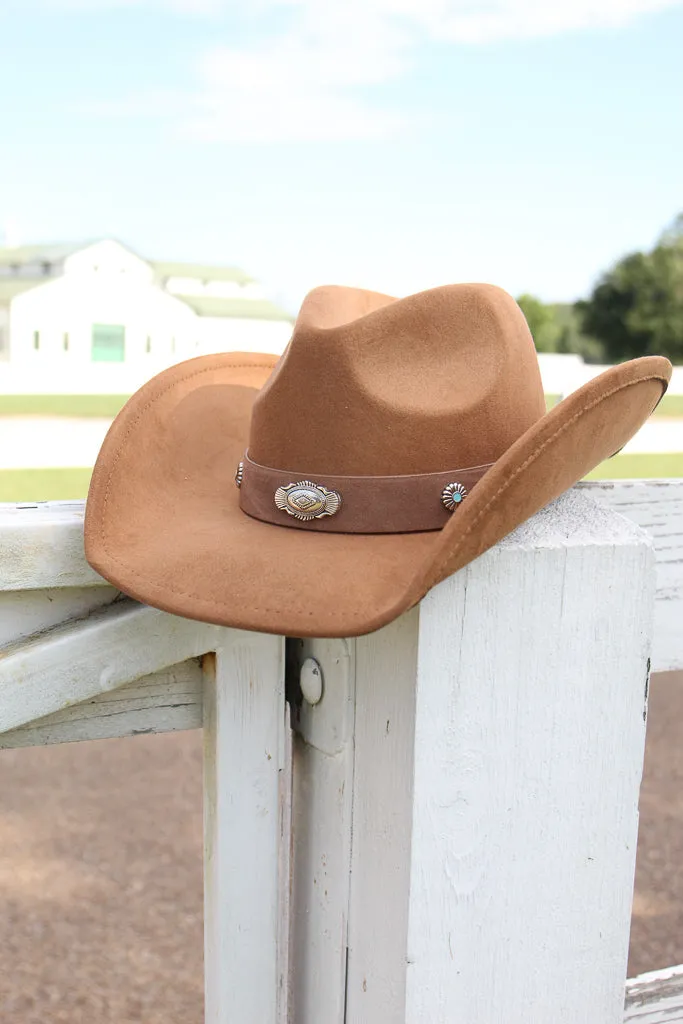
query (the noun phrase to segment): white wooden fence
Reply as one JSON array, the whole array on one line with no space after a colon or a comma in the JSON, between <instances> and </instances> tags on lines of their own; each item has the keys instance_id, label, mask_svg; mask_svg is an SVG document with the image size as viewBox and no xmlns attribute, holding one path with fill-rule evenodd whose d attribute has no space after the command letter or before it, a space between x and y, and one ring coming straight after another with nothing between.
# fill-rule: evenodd
<instances>
[{"instance_id":1,"label":"white wooden fence","mask_svg":"<svg viewBox=\"0 0 683 1024\"><path fill-rule=\"evenodd\" d=\"M82 551L82 504L0 507L0 746L13 747L202 727L205 739L205 938L206 1022L221 1024L597 1024L683 1022L683 967L632 980L624 991L650 669L683 668L683 481L593 483L572 490L470 566L438 586L418 607L374 635L353 640L290 640L185 621L125 599L87 567Z\"/></svg>"}]
</instances>

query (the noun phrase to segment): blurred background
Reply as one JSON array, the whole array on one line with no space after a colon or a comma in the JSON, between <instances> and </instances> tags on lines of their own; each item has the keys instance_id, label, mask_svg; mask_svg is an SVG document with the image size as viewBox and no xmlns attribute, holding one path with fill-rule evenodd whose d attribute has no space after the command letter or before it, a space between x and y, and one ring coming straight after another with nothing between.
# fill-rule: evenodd
<instances>
[{"instance_id":1,"label":"blurred background","mask_svg":"<svg viewBox=\"0 0 683 1024\"><path fill-rule=\"evenodd\" d=\"M676 0L577 0L543 7L528 0L497 0L484 6L453 0L264 0L241 6L226 0L5 0L0 13L0 453L0 500L84 497L91 466L112 415L143 381L178 359L222 349L282 351L303 294L320 283L359 285L397 295L463 279L496 282L519 298L539 350L549 405L607 364L652 351L683 365L683 137L681 133L683 6ZM683 371L679 370L655 417L621 456L596 471L601 476L671 476L683 474Z\"/></svg>"},{"instance_id":2,"label":"blurred background","mask_svg":"<svg viewBox=\"0 0 683 1024\"><path fill-rule=\"evenodd\" d=\"M251 0L3 0L0 9L0 502L84 498L92 465L108 425L127 397L152 375L178 360L225 349L282 352L303 294L320 283L358 285L398 296L451 281L490 281L517 296L534 335L549 407L608 365L640 354L664 353L677 365L670 391L635 439L593 476L683 477L683 0L489 0ZM0 1021L201 1021L201 750L198 736L185 734L1 754L0 771ZM683 764L674 726L683 710L681 678L671 676L654 686L631 960L631 972L683 961Z\"/></svg>"}]
</instances>

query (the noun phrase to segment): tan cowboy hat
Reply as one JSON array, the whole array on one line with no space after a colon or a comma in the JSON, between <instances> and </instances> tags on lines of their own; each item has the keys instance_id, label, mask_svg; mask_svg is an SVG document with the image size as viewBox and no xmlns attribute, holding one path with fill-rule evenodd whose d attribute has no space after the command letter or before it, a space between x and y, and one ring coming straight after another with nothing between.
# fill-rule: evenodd
<instances>
[{"instance_id":1,"label":"tan cowboy hat","mask_svg":"<svg viewBox=\"0 0 683 1024\"><path fill-rule=\"evenodd\" d=\"M547 412L534 345L522 312L510 296L494 286L466 284L434 289L399 300L363 290L329 287L314 290L305 299L283 358L234 353L196 358L162 372L132 397L109 430L94 470L85 519L86 556L99 573L130 596L173 613L218 624L293 636L350 636L376 630L418 602L439 581L469 563L627 443L659 402L670 378L671 364L660 356L637 359L609 369Z\"/></svg>"}]
</instances>

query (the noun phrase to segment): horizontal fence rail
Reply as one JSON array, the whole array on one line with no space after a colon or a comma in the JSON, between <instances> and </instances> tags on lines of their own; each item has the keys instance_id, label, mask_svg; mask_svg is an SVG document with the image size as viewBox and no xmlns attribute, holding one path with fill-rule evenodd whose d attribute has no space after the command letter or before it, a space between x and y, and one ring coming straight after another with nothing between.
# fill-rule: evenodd
<instances>
[{"instance_id":1,"label":"horizontal fence rail","mask_svg":"<svg viewBox=\"0 0 683 1024\"><path fill-rule=\"evenodd\" d=\"M628 981L624 1018L621 1007L627 944L650 649L653 670L683 669L683 481L597 481L578 486L382 631L357 639L297 641L285 658L285 640L186 620L137 604L104 582L86 563L82 548L83 502L0 506L0 749L203 727L205 749L205 909L206 1021L210 1024L365 1024L546 1024L683 1023L683 966ZM318 660L324 681L320 703L283 698L305 657ZM563 963L564 942L575 960Z\"/></svg>"},{"instance_id":2,"label":"horizontal fence rail","mask_svg":"<svg viewBox=\"0 0 683 1024\"><path fill-rule=\"evenodd\" d=\"M625 1024L683 1024L683 965L644 974L628 981L626 991L626 1007Z\"/></svg>"},{"instance_id":3,"label":"horizontal fence rail","mask_svg":"<svg viewBox=\"0 0 683 1024\"><path fill-rule=\"evenodd\" d=\"M578 489L606 505L644 529L652 539L655 551L657 577L652 671L663 671L683 669L683 479L670 480L632 480L592 481L578 485Z\"/></svg>"},{"instance_id":4,"label":"horizontal fence rail","mask_svg":"<svg viewBox=\"0 0 683 1024\"><path fill-rule=\"evenodd\" d=\"M114 599L117 595L85 561L82 542L84 502L47 502L21 505L0 505L0 591L32 591L57 588L97 588L99 593L81 597L82 602L90 601L93 607ZM590 481L579 484L576 489L629 519L648 533L654 545L657 573L653 672L683 669L683 479L677 480L636 480Z\"/></svg>"}]
</instances>

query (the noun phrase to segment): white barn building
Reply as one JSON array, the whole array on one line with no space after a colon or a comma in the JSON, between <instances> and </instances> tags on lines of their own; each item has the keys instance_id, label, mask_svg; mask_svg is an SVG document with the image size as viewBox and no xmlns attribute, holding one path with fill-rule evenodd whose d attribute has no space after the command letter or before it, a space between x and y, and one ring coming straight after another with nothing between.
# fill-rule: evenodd
<instances>
[{"instance_id":1,"label":"white barn building","mask_svg":"<svg viewBox=\"0 0 683 1024\"><path fill-rule=\"evenodd\" d=\"M261 351L281 354L291 335L292 317L267 299L256 282L239 269L145 260L114 240L104 240L95 243L69 246L28 246L0 249L0 393L129 393L162 368L192 356L220 351Z\"/></svg>"}]
</instances>

